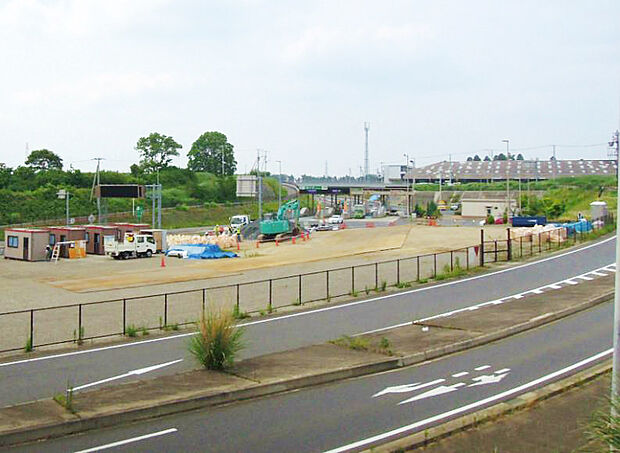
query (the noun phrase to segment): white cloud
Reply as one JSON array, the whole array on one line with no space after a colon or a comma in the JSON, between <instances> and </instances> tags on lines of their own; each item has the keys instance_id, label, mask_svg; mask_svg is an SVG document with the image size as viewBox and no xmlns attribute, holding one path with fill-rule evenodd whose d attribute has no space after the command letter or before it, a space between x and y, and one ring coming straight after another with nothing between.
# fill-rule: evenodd
<instances>
[{"instance_id":1,"label":"white cloud","mask_svg":"<svg viewBox=\"0 0 620 453\"><path fill-rule=\"evenodd\" d=\"M44 88L36 87L20 90L13 92L13 101L17 103L34 105L60 102L64 104L88 104L119 96L135 96L145 92L172 87L174 78L170 73L148 74L136 72L114 73L99 74L71 81L51 84Z\"/></svg>"},{"instance_id":2,"label":"white cloud","mask_svg":"<svg viewBox=\"0 0 620 453\"><path fill-rule=\"evenodd\" d=\"M336 24L330 25L324 24L311 26L305 29L299 37L285 47L284 55L286 59L297 61L309 58L335 55L355 51L363 52L370 48L373 50L382 49L386 50L413 51L434 38L435 34L432 28L428 25L407 23L399 25L384 25Z\"/></svg>"},{"instance_id":3,"label":"white cloud","mask_svg":"<svg viewBox=\"0 0 620 453\"><path fill-rule=\"evenodd\" d=\"M51 36L68 35L79 37L96 34L103 30L111 31L115 29L128 27L133 23L142 21L146 15L168 1L166 0L107 0L103 1L73 0L54 1L32 0L11 0L0 6L0 29L2 34L47 34Z\"/></svg>"}]
</instances>

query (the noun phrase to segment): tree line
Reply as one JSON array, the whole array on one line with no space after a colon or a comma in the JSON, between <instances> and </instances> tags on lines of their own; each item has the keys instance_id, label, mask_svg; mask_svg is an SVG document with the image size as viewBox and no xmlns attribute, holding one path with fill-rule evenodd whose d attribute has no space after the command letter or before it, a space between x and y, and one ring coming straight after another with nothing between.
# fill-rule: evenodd
<instances>
[{"instance_id":1,"label":"tree line","mask_svg":"<svg viewBox=\"0 0 620 453\"><path fill-rule=\"evenodd\" d=\"M182 146L171 137L155 132L138 140L135 146L140 161L130 167L130 172L100 171L101 184L149 184L159 180L163 187L163 206L195 205L212 202L227 202L236 200L236 181L234 175L237 164L234 155L234 148L225 135L219 132L205 132L193 143L188 153L189 161L186 169L171 165L173 157L178 156ZM11 168L0 162L0 224L28 222L45 218L64 217L64 201L58 200L56 193L59 188L69 189L71 196L71 216L82 216L97 212L91 192L95 174L72 168L65 169L63 159L50 149L37 149L28 155L23 165ZM131 200L121 199L108 199L106 203L109 212L131 210ZM149 200L137 200L137 204L143 204L148 208Z\"/></svg>"}]
</instances>

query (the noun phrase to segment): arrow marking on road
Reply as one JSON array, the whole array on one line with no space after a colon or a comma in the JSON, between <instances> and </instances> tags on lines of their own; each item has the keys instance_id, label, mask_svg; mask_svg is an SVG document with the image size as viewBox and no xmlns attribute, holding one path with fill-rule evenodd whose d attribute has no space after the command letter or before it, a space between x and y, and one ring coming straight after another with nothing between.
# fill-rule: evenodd
<instances>
[{"instance_id":1,"label":"arrow marking on road","mask_svg":"<svg viewBox=\"0 0 620 453\"><path fill-rule=\"evenodd\" d=\"M467 385L463 383L458 383L451 386L440 386L436 388L398 403L400 405L412 402L431 397L438 396L444 394L450 393L457 390L461 387Z\"/></svg>"},{"instance_id":2,"label":"arrow marking on road","mask_svg":"<svg viewBox=\"0 0 620 453\"><path fill-rule=\"evenodd\" d=\"M72 391L80 390L98 385L131 376L135 375L139 375L172 365L183 361L183 359L179 359L172 361L168 362L151 366L130 371L126 373L97 381L79 386L72 389Z\"/></svg>"},{"instance_id":3,"label":"arrow marking on road","mask_svg":"<svg viewBox=\"0 0 620 453\"><path fill-rule=\"evenodd\" d=\"M424 384L416 383L396 386L388 387L372 396L373 398L376 397L391 393L404 393L413 391L428 387L440 383L445 382L445 379L438 379Z\"/></svg>"},{"instance_id":4,"label":"arrow marking on road","mask_svg":"<svg viewBox=\"0 0 620 453\"><path fill-rule=\"evenodd\" d=\"M496 383L500 382L508 373L503 373L505 374L498 375L492 374L494 375L483 375L472 379L475 383L469 385L468 387L472 387L477 386L489 384Z\"/></svg>"}]
</instances>

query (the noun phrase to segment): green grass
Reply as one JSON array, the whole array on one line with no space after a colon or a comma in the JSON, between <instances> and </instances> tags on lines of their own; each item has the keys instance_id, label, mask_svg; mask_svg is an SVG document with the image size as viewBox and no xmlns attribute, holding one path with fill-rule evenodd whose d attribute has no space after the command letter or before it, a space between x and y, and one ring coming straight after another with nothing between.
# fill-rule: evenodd
<instances>
[{"instance_id":1,"label":"green grass","mask_svg":"<svg viewBox=\"0 0 620 453\"><path fill-rule=\"evenodd\" d=\"M138 327L133 324L128 324L130 325L126 326L125 333L126 336L131 337L136 337L138 333L139 329Z\"/></svg>"},{"instance_id":2,"label":"green grass","mask_svg":"<svg viewBox=\"0 0 620 453\"><path fill-rule=\"evenodd\" d=\"M330 343L340 346L346 347L353 350L363 351L367 351L370 346L370 342L367 338L361 337L352 337L344 335L339 338L335 340L331 340Z\"/></svg>"},{"instance_id":3,"label":"green grass","mask_svg":"<svg viewBox=\"0 0 620 453\"><path fill-rule=\"evenodd\" d=\"M33 348L32 339L32 337L28 337L28 338L25 344L24 351L24 352L29 353L27 352L32 352Z\"/></svg>"},{"instance_id":4,"label":"green grass","mask_svg":"<svg viewBox=\"0 0 620 453\"><path fill-rule=\"evenodd\" d=\"M236 326L233 313L212 308L202 313L201 317L196 324L198 328L197 334L192 336L188 345L188 350L194 357L204 368L214 370L222 370L231 367L234 361L235 356L244 346L242 340L244 330Z\"/></svg>"}]
</instances>

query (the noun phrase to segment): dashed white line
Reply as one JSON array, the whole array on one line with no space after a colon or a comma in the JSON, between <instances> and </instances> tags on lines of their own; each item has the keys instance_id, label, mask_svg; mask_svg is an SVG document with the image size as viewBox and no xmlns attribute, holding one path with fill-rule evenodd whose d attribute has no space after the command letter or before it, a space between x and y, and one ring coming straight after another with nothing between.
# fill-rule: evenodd
<instances>
[{"instance_id":1,"label":"dashed white line","mask_svg":"<svg viewBox=\"0 0 620 453\"><path fill-rule=\"evenodd\" d=\"M510 368L505 368L495 371L495 374L502 374L510 371Z\"/></svg>"},{"instance_id":2,"label":"dashed white line","mask_svg":"<svg viewBox=\"0 0 620 453\"><path fill-rule=\"evenodd\" d=\"M592 274L598 276L606 276L609 275L598 271L593 271L589 274Z\"/></svg>"},{"instance_id":3,"label":"dashed white line","mask_svg":"<svg viewBox=\"0 0 620 453\"><path fill-rule=\"evenodd\" d=\"M400 296L454 285L485 278L490 278L494 276L554 260L605 244L615 239L615 235L602 241L561 254L513 267L486 274L479 275L436 285L359 301L292 314L238 324L241 327L284 320L290 318L315 314L321 312L346 308L357 305ZM82 350L8 362L0 363L0 368L10 366L92 353L144 345L145 344L178 339L195 335L195 332L181 334L152 339ZM614 263L597 270L605 269L611 272L616 272ZM375 330L379 332L394 328L391 326ZM579 283L567 280L563 282L574 285ZM402 326L409 325L413 323L406 323ZM499 300L496 304L503 303ZM366 332L358 334L362 336ZM434 319L434 317L426 319Z\"/></svg>"},{"instance_id":4,"label":"dashed white line","mask_svg":"<svg viewBox=\"0 0 620 453\"><path fill-rule=\"evenodd\" d=\"M561 282L564 283L571 285L576 285L579 283L572 280L568 279Z\"/></svg>"},{"instance_id":5,"label":"dashed white line","mask_svg":"<svg viewBox=\"0 0 620 453\"><path fill-rule=\"evenodd\" d=\"M327 451L324 453L341 453L383 441L392 437L398 436L418 429L431 424L487 405L509 397L557 378L579 368L601 359L609 355L613 352L612 348L609 349L559 370L508 390L469 404L430 417L392 430Z\"/></svg>"},{"instance_id":6,"label":"dashed white line","mask_svg":"<svg viewBox=\"0 0 620 453\"><path fill-rule=\"evenodd\" d=\"M476 371L481 371L487 369L491 367L490 365L482 365L484 366L481 366L474 368Z\"/></svg>"},{"instance_id":7,"label":"dashed white line","mask_svg":"<svg viewBox=\"0 0 620 453\"><path fill-rule=\"evenodd\" d=\"M457 378L465 376L469 374L469 372L460 372L458 373L452 374L452 377Z\"/></svg>"},{"instance_id":8,"label":"dashed white line","mask_svg":"<svg viewBox=\"0 0 620 453\"><path fill-rule=\"evenodd\" d=\"M590 281L594 279L591 277L589 277L585 275L582 275L575 277L581 279L588 281Z\"/></svg>"},{"instance_id":9,"label":"dashed white line","mask_svg":"<svg viewBox=\"0 0 620 453\"><path fill-rule=\"evenodd\" d=\"M171 428L165 430L145 435L123 440L108 444L90 448L88 449L77 451L74 453L91 453L100 451L144 440L151 438L173 433L179 431L175 428Z\"/></svg>"}]
</instances>

